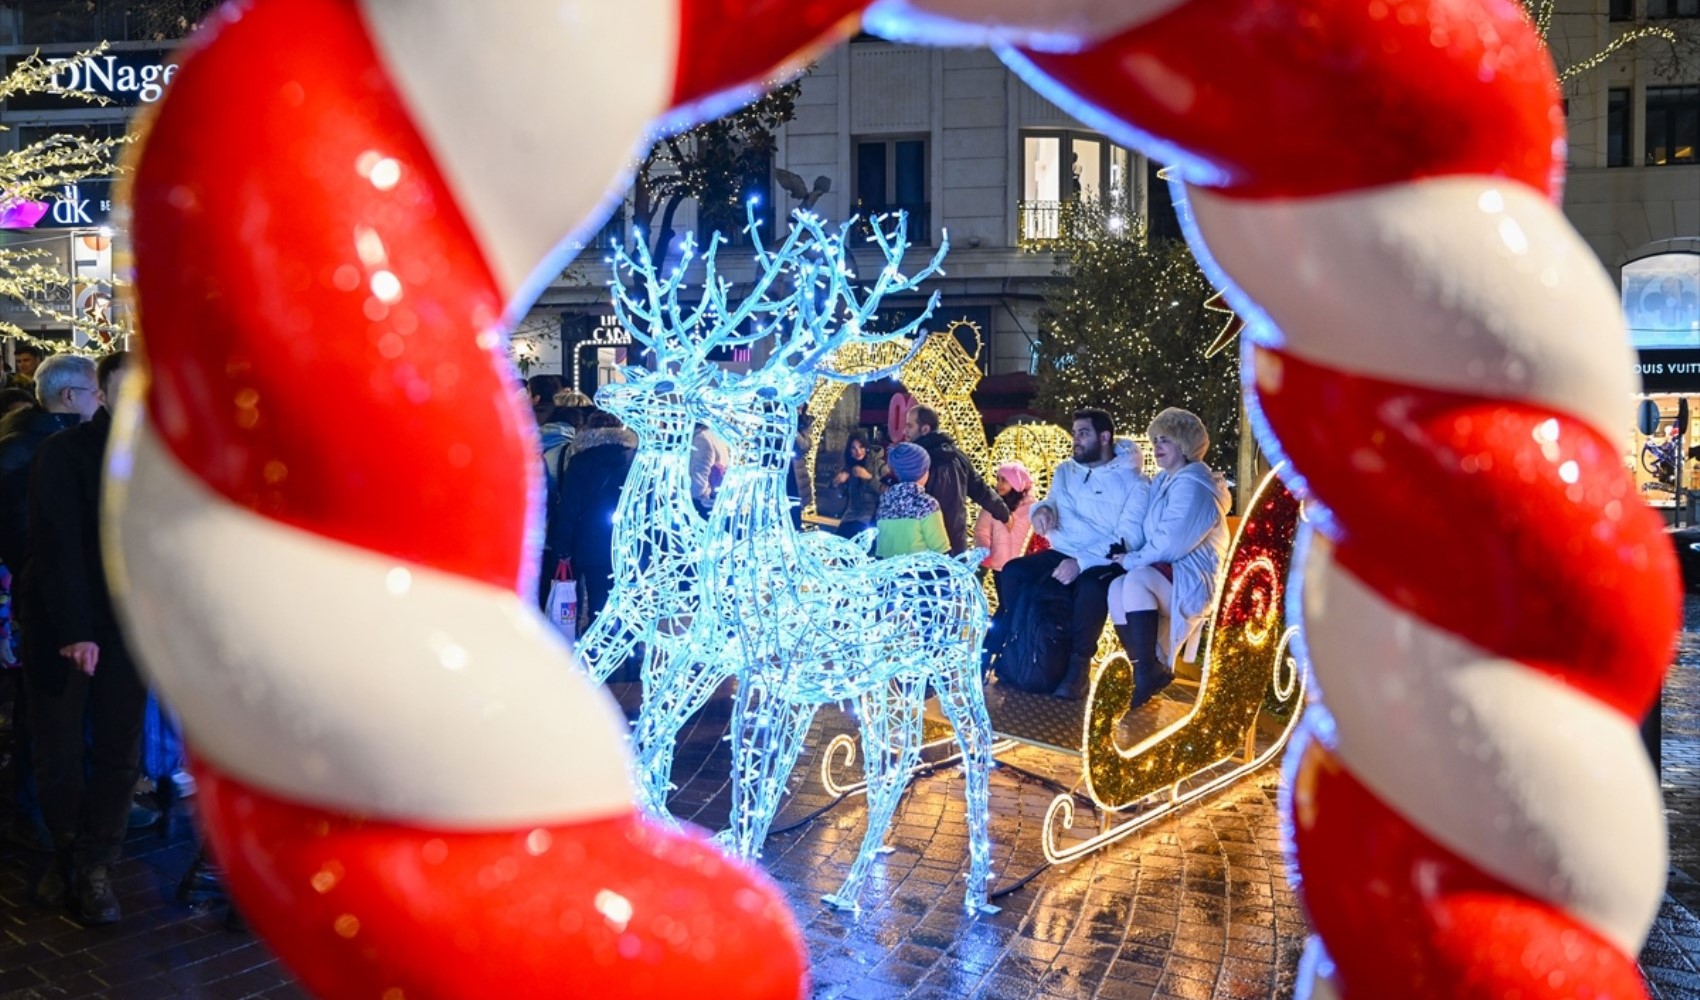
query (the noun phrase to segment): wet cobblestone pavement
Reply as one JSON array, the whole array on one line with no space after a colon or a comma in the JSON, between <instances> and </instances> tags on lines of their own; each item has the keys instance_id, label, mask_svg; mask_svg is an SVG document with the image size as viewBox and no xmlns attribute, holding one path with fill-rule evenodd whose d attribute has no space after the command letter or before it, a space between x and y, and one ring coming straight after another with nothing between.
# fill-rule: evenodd
<instances>
[{"instance_id":1,"label":"wet cobblestone pavement","mask_svg":"<svg viewBox=\"0 0 1700 1000\"><path fill-rule=\"evenodd\" d=\"M863 810L857 798L768 841L765 864L790 895L812 951L816 1000L938 1000L973 997L988 1000L1178 1000L1290 998L1304 926L1280 856L1276 769L1268 769L1215 799L1208 799L1072 866L1042 871L1026 885L997 899L1002 911L973 919L961 910L967 844L959 776L945 769L917 780L899 810L887 853L868 882L861 914L834 913L819 902L847 872L862 831ZM181 903L175 889L196 853L189 818L179 809L164 827L131 835L126 859L115 871L126 920L111 928L89 929L26 902L26 855L0 847L0 1000L88 997L146 1000L168 997L304 997L264 946L242 930L229 928L221 902ZM1665 693L1663 782L1670 820L1673 870L1670 891L1642 958L1651 990L1661 1000L1700 1000L1700 707L1700 599L1690 599L1681 655ZM1037 781L1000 769L992 782L994 876L1005 887L1041 867L1041 829L1053 791ZM686 733L679 758L675 807L681 815L715 827L727 809L726 758L720 739L729 705L712 703ZM782 812L777 829L829 802L817 781L825 738L844 725L829 709L793 782L799 792ZM1018 750L1004 759L1061 778L1050 755Z\"/></svg>"}]
</instances>

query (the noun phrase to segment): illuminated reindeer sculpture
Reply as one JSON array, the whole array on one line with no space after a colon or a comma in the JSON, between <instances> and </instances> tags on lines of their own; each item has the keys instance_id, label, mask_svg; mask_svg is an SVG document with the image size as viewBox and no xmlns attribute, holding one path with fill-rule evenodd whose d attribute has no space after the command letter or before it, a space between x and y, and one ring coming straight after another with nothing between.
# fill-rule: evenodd
<instances>
[{"instance_id":1,"label":"illuminated reindeer sculpture","mask_svg":"<svg viewBox=\"0 0 1700 1000\"><path fill-rule=\"evenodd\" d=\"M705 419L700 383L718 374L707 358L713 347L765 337L776 313L790 308L788 297L769 294L780 273L768 273L739 305L728 304L729 284L718 277L714 261L723 238L716 234L702 258L709 277L693 305L680 303L686 275L698 255L694 236L685 237L680 265L661 280L641 239L635 261L623 249L616 252L616 276L611 285L616 313L634 340L654 352L656 368L627 367L624 381L603 386L597 393L597 405L619 416L640 442L614 518L614 584L606 607L586 633L578 648L592 677L601 683L640 649L644 704L634 735L639 803L657 817L668 818L666 806L674 748L673 732L655 739L653 725L699 707L732 672L700 657L680 657L689 644L702 638L692 631L701 603L698 567L707 523L692 501L690 469L694 427ZM781 254L793 253L800 232L779 248ZM756 332L748 337L737 333L747 322ZM630 286L621 277L638 279Z\"/></svg>"},{"instance_id":2,"label":"illuminated reindeer sculpture","mask_svg":"<svg viewBox=\"0 0 1700 1000\"><path fill-rule=\"evenodd\" d=\"M874 219L869 240L882 254L881 268L865 295L858 295L845 246L851 224L830 233L819 218L800 211L793 217L791 239L775 252L763 247L752 228L761 294L773 298L754 310L777 321L758 334L734 334L732 324L719 323L692 348L693 362L707 357L703 348L773 338L767 361L751 373L713 372L689 379L707 417L737 454L709 518L698 571L699 615L692 628L693 678L738 677L732 725L733 805L723 843L746 858L758 856L815 714L824 703L854 701L863 740L869 826L845 884L827 903L853 908L921 749L923 704L930 684L954 730L964 761L971 867L965 899L970 909L985 908L989 852L987 821L991 733L977 667L988 614L972 569L982 552L953 559L930 552L880 561L853 545L793 529L786 488L798 415L819 377L872 381L901 366L845 377L829 368L833 352L846 345L879 343L914 335L937 301L910 325L879 335L866 332L884 296L913 289L939 270L946 246L914 276L902 275L905 223ZM677 700L668 716L644 720L641 743L671 740L696 705ZM787 295L774 295L773 275L785 274Z\"/></svg>"}]
</instances>

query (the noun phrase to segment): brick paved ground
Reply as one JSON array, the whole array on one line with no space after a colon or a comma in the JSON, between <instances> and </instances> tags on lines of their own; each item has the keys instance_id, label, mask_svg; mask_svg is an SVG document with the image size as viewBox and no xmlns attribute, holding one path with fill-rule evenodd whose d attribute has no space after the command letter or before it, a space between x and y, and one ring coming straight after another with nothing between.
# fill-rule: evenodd
<instances>
[{"instance_id":1,"label":"brick paved ground","mask_svg":"<svg viewBox=\"0 0 1700 1000\"><path fill-rule=\"evenodd\" d=\"M1000 900L1002 912L972 920L960 908L966 842L959 779L944 771L919 781L899 811L892 847L866 888L866 908L859 917L826 911L817 900L844 876L861 834L862 809L854 800L794 831L770 839L766 864L792 898L811 948L819 1000L952 997L1117 1000L1290 997L1303 926L1280 859L1275 773L1271 771L1069 868L1049 871ZM179 904L173 892L194 851L188 819L179 813L165 830L135 834L117 876L127 919L117 927L89 930L27 904L24 857L0 850L0 998L298 997L302 994L261 944L242 931L228 929L222 904ZM1700 1000L1700 794L1700 600L1691 600L1682 656L1667 695L1664 781L1672 828L1672 889L1642 959L1659 1000ZM1051 790L1003 770L993 779L994 869L1003 884L1033 870L1040 860L1039 831ZM711 705L686 736L678 771L678 811L711 826L726 813L726 763L720 741L727 705ZM820 792L801 791L782 813L781 824L826 801ZM816 739L798 777L817 773L823 739ZM1047 758L1023 751L1010 759L1043 771ZM843 725L828 712L821 733Z\"/></svg>"}]
</instances>

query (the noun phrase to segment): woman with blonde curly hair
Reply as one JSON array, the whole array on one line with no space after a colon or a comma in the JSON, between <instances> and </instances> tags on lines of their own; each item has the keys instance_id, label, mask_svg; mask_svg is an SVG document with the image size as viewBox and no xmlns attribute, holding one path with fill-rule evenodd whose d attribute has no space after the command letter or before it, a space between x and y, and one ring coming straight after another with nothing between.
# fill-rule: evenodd
<instances>
[{"instance_id":1,"label":"woman with blonde curly hair","mask_svg":"<svg viewBox=\"0 0 1700 1000\"><path fill-rule=\"evenodd\" d=\"M1209 435L1201 420L1189 411L1171 407L1157 414L1147 431L1160 472L1152 480L1149 503L1141 515L1121 525L1121 535L1129 550L1115 559L1128 572L1111 583L1109 598L1111 618L1136 672L1131 708L1140 708L1173 680L1172 658L1210 614L1217 574L1230 543L1225 519L1231 494L1221 476L1201 461L1209 446ZM1168 615L1170 626L1159 656L1159 616Z\"/></svg>"}]
</instances>

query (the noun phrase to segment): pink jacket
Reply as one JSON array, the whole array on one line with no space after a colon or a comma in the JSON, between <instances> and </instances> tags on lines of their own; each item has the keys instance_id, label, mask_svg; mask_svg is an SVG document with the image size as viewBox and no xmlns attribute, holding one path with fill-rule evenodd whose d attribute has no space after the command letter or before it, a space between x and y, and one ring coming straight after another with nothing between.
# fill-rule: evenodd
<instances>
[{"instance_id":1,"label":"pink jacket","mask_svg":"<svg viewBox=\"0 0 1700 1000\"><path fill-rule=\"evenodd\" d=\"M989 554L980 565L1000 571L1007 562L1022 555L1030 535L1030 510L1034 502L1029 495L1012 511L1010 520L1007 525L998 521L983 509L979 512L974 529L974 546L989 549Z\"/></svg>"}]
</instances>

